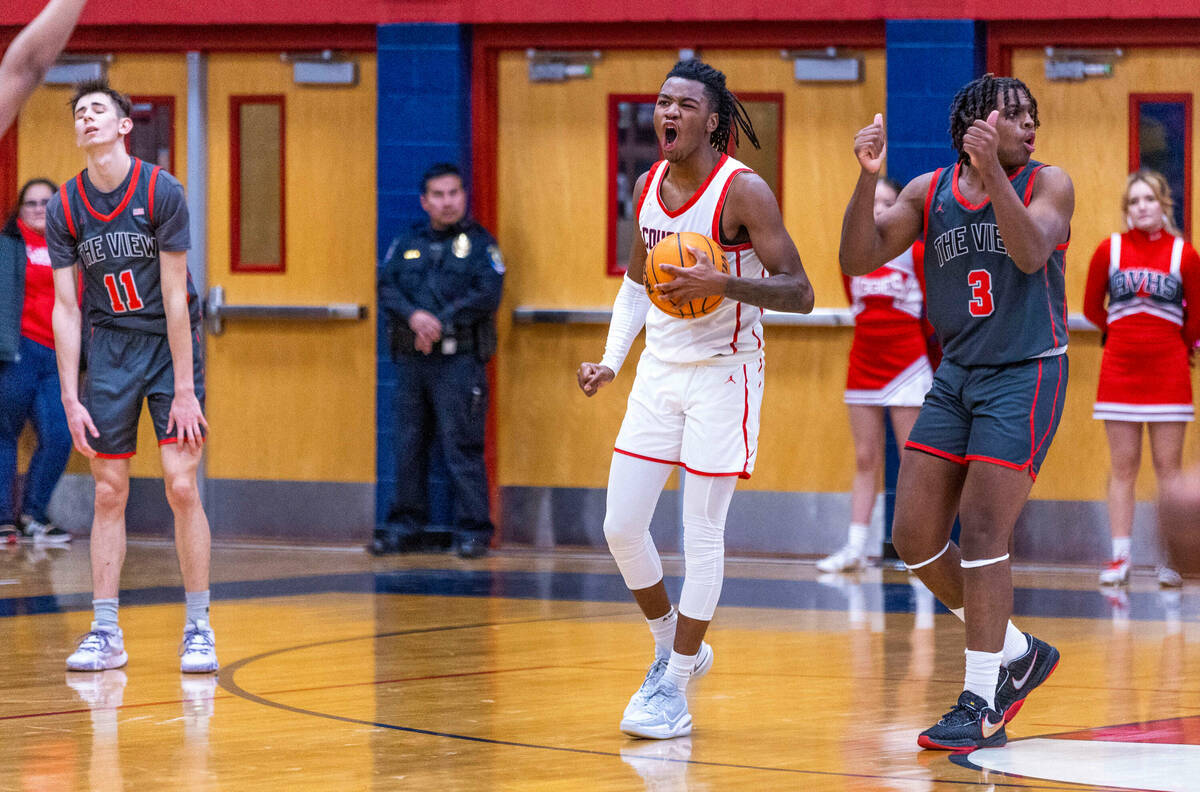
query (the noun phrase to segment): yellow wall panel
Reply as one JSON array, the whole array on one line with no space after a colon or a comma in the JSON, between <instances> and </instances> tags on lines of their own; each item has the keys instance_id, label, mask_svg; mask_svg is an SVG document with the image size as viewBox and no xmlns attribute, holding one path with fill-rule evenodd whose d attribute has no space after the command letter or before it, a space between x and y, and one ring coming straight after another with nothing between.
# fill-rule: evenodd
<instances>
[{"instance_id":1,"label":"yellow wall panel","mask_svg":"<svg viewBox=\"0 0 1200 792\"><path fill-rule=\"evenodd\" d=\"M286 304L362 303L375 310L375 64L373 56L358 55L360 82L353 88L297 86L293 83L291 66L274 55L212 55L209 64L210 203L209 284L224 286L229 303ZM221 478L369 482L375 479L375 338L373 321L336 324L234 321L208 343L209 419L212 426L207 475ZM230 272L230 212L229 97L234 94L283 94L286 98L286 204L287 269L285 274L237 273Z\"/></svg>"}]
</instances>

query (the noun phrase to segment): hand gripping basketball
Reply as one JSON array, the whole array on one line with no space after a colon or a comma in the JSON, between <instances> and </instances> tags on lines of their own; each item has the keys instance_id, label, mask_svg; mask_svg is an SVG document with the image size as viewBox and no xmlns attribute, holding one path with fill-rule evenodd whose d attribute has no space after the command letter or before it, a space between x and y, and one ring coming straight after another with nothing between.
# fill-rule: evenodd
<instances>
[{"instance_id":1,"label":"hand gripping basketball","mask_svg":"<svg viewBox=\"0 0 1200 792\"><path fill-rule=\"evenodd\" d=\"M696 232L681 232L667 236L652 249L646 259L643 280L648 295L653 304L662 311L677 318L692 319L711 313L721 304L723 283L729 272L729 266L720 246L710 238ZM692 249L699 251L712 264L694 273L683 273L697 264L697 258ZM706 277L720 273L717 279Z\"/></svg>"}]
</instances>

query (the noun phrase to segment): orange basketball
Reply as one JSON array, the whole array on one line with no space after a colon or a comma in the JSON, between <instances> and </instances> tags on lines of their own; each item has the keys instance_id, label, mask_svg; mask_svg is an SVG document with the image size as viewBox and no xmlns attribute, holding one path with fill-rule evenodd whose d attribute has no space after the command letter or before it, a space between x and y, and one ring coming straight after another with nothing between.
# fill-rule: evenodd
<instances>
[{"instance_id":1,"label":"orange basketball","mask_svg":"<svg viewBox=\"0 0 1200 792\"><path fill-rule=\"evenodd\" d=\"M707 252L715 268L724 273L729 273L729 266L720 246L712 239L696 232L672 233L660 241L648 254L644 269L644 284L650 299L659 309L672 316L687 319L699 317L711 312L719 306L723 299L723 295L713 295L695 299L676 305L654 290L653 286L674 280L674 276L662 270L660 265L665 264L681 267L691 267L696 263L695 256L688 250L689 246Z\"/></svg>"}]
</instances>

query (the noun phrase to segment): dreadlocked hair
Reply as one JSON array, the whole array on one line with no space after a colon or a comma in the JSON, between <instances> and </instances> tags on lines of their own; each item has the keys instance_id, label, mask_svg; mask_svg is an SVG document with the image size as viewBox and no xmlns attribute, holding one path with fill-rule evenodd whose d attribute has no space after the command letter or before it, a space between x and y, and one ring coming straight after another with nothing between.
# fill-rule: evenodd
<instances>
[{"instance_id":1,"label":"dreadlocked hair","mask_svg":"<svg viewBox=\"0 0 1200 792\"><path fill-rule=\"evenodd\" d=\"M731 137L735 144L740 143L739 130L744 133L751 144L757 149L761 147L746 110L738 98L726 88L726 77L722 72L697 59L678 61L666 78L676 77L702 83L710 105L718 116L718 125L709 138L712 147L723 154L727 152Z\"/></svg>"},{"instance_id":2,"label":"dreadlocked hair","mask_svg":"<svg viewBox=\"0 0 1200 792\"><path fill-rule=\"evenodd\" d=\"M963 136L975 120L985 120L992 111L999 109L1001 97L1006 105L1019 101L1018 93L1023 93L1028 97L1035 127L1040 125L1036 100L1029 89L1021 80L1011 77L998 77L988 73L961 87L951 103L949 132L961 163L969 163L969 156L963 151Z\"/></svg>"}]
</instances>

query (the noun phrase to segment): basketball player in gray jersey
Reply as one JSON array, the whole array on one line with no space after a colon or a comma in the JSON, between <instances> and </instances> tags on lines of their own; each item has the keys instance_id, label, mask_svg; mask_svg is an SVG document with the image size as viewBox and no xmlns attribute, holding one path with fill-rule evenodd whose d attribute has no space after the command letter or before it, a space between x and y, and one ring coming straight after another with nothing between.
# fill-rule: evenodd
<instances>
[{"instance_id":1,"label":"basketball player in gray jersey","mask_svg":"<svg viewBox=\"0 0 1200 792\"><path fill-rule=\"evenodd\" d=\"M91 547L95 621L66 662L70 671L100 671L123 666L128 660L117 618L120 575L125 553L125 508L129 492L130 458L136 452L137 424L145 398L158 437L167 499L174 515L176 545L187 596L181 668L185 672L212 672L218 669L213 632L208 623L210 528L199 498L196 478L206 428L198 301L187 272L188 212L181 184L171 175L126 153L125 138L132 129L130 100L100 79L77 86L72 102L76 141L87 157L87 168L61 188L47 207L46 239L54 269L55 303L52 317L64 407L75 448L89 458L96 485ZM89 323L87 382L82 397L79 391L81 316L76 290L75 264L82 266Z\"/></svg>"},{"instance_id":2,"label":"basketball player in gray jersey","mask_svg":"<svg viewBox=\"0 0 1200 792\"><path fill-rule=\"evenodd\" d=\"M0 63L0 136L5 134L26 100L41 83L46 72L52 66L65 45L87 0L50 0L40 14L21 31L6 51Z\"/></svg>"},{"instance_id":3,"label":"basketball player in gray jersey","mask_svg":"<svg viewBox=\"0 0 1200 792\"><path fill-rule=\"evenodd\" d=\"M881 115L856 135L854 149L862 170L844 217L839 258L846 275L865 274L901 253L924 231L928 313L946 353L901 457L893 538L903 562L967 625L965 688L952 709L917 739L920 746L958 751L1006 743L1004 725L1058 664L1057 649L1017 629L1010 620L1013 596L1009 551L1012 532L1061 417L1067 377L1063 258L1075 201L1072 182L1063 170L1030 161L1039 122L1036 101L1023 82L988 74L962 87L952 103L950 133L960 158L953 166L918 176L904 188L896 204L875 218L872 199L886 148ZM961 550L949 540L956 512L962 522Z\"/></svg>"}]
</instances>

